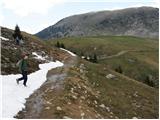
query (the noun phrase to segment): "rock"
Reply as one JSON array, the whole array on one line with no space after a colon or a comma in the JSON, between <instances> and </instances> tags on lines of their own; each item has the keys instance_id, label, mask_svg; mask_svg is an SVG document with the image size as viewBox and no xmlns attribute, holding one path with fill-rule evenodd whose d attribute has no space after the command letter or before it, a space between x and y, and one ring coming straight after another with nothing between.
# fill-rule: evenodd
<instances>
[{"instance_id":1,"label":"rock","mask_svg":"<svg viewBox=\"0 0 160 120\"><path fill-rule=\"evenodd\" d=\"M128 62L133 63L136 61L132 59L128 59Z\"/></svg>"},{"instance_id":2,"label":"rock","mask_svg":"<svg viewBox=\"0 0 160 120\"><path fill-rule=\"evenodd\" d=\"M97 94L100 94L100 91L97 91Z\"/></svg>"},{"instance_id":3,"label":"rock","mask_svg":"<svg viewBox=\"0 0 160 120\"><path fill-rule=\"evenodd\" d=\"M87 108L87 112L91 112L88 110Z\"/></svg>"},{"instance_id":4,"label":"rock","mask_svg":"<svg viewBox=\"0 0 160 120\"><path fill-rule=\"evenodd\" d=\"M111 112L109 113L113 115L113 112Z\"/></svg>"},{"instance_id":5,"label":"rock","mask_svg":"<svg viewBox=\"0 0 160 120\"><path fill-rule=\"evenodd\" d=\"M136 91L133 95L134 97L138 97L138 92Z\"/></svg>"},{"instance_id":6,"label":"rock","mask_svg":"<svg viewBox=\"0 0 160 120\"><path fill-rule=\"evenodd\" d=\"M94 103L97 104L97 102L98 101L94 100Z\"/></svg>"},{"instance_id":7,"label":"rock","mask_svg":"<svg viewBox=\"0 0 160 120\"><path fill-rule=\"evenodd\" d=\"M82 103L82 100L80 100L80 103Z\"/></svg>"},{"instance_id":8,"label":"rock","mask_svg":"<svg viewBox=\"0 0 160 120\"><path fill-rule=\"evenodd\" d=\"M59 111L61 111L63 109L60 107L58 105L56 109Z\"/></svg>"},{"instance_id":9,"label":"rock","mask_svg":"<svg viewBox=\"0 0 160 120\"><path fill-rule=\"evenodd\" d=\"M81 86L78 84L77 84L79 89L81 89Z\"/></svg>"},{"instance_id":10,"label":"rock","mask_svg":"<svg viewBox=\"0 0 160 120\"><path fill-rule=\"evenodd\" d=\"M84 93L87 94L87 91L85 89Z\"/></svg>"},{"instance_id":11,"label":"rock","mask_svg":"<svg viewBox=\"0 0 160 120\"><path fill-rule=\"evenodd\" d=\"M99 105L101 108L105 108L105 106L106 105L103 104Z\"/></svg>"},{"instance_id":12,"label":"rock","mask_svg":"<svg viewBox=\"0 0 160 120\"><path fill-rule=\"evenodd\" d=\"M82 119L85 115L85 113L81 113L81 114Z\"/></svg>"},{"instance_id":13,"label":"rock","mask_svg":"<svg viewBox=\"0 0 160 120\"><path fill-rule=\"evenodd\" d=\"M63 119L73 119L67 116L63 116Z\"/></svg>"},{"instance_id":14,"label":"rock","mask_svg":"<svg viewBox=\"0 0 160 120\"><path fill-rule=\"evenodd\" d=\"M115 77L115 75L109 74L105 76L107 77L105 78L110 79L114 79Z\"/></svg>"},{"instance_id":15,"label":"rock","mask_svg":"<svg viewBox=\"0 0 160 120\"><path fill-rule=\"evenodd\" d=\"M46 104L50 104L48 105L53 104L51 102L47 101Z\"/></svg>"},{"instance_id":16,"label":"rock","mask_svg":"<svg viewBox=\"0 0 160 120\"><path fill-rule=\"evenodd\" d=\"M80 69L80 73L83 73L83 69Z\"/></svg>"},{"instance_id":17,"label":"rock","mask_svg":"<svg viewBox=\"0 0 160 120\"><path fill-rule=\"evenodd\" d=\"M69 105L72 103L70 102L66 103Z\"/></svg>"},{"instance_id":18,"label":"rock","mask_svg":"<svg viewBox=\"0 0 160 120\"><path fill-rule=\"evenodd\" d=\"M76 99L78 98L74 95L73 94L72 98Z\"/></svg>"},{"instance_id":19,"label":"rock","mask_svg":"<svg viewBox=\"0 0 160 120\"><path fill-rule=\"evenodd\" d=\"M109 113L110 112L110 108L108 107L106 107L106 109Z\"/></svg>"},{"instance_id":20,"label":"rock","mask_svg":"<svg viewBox=\"0 0 160 120\"><path fill-rule=\"evenodd\" d=\"M86 88L88 87L84 85L83 87Z\"/></svg>"},{"instance_id":21,"label":"rock","mask_svg":"<svg viewBox=\"0 0 160 120\"><path fill-rule=\"evenodd\" d=\"M47 110L48 110L51 108L49 107L44 108Z\"/></svg>"},{"instance_id":22,"label":"rock","mask_svg":"<svg viewBox=\"0 0 160 120\"><path fill-rule=\"evenodd\" d=\"M95 115L96 118L99 118L97 117L99 116Z\"/></svg>"},{"instance_id":23,"label":"rock","mask_svg":"<svg viewBox=\"0 0 160 120\"><path fill-rule=\"evenodd\" d=\"M75 93L72 91L75 89L71 88L71 93Z\"/></svg>"},{"instance_id":24,"label":"rock","mask_svg":"<svg viewBox=\"0 0 160 120\"><path fill-rule=\"evenodd\" d=\"M132 119L139 119L136 117L132 117Z\"/></svg>"},{"instance_id":25,"label":"rock","mask_svg":"<svg viewBox=\"0 0 160 120\"><path fill-rule=\"evenodd\" d=\"M119 119L116 115L115 118L115 119Z\"/></svg>"},{"instance_id":26,"label":"rock","mask_svg":"<svg viewBox=\"0 0 160 120\"><path fill-rule=\"evenodd\" d=\"M83 96L79 97L84 100L85 100L85 97Z\"/></svg>"}]
</instances>

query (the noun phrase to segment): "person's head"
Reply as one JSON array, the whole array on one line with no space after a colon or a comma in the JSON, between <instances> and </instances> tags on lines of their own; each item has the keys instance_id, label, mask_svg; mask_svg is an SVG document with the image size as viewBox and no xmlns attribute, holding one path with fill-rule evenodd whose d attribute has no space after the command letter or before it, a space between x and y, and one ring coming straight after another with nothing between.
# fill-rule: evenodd
<instances>
[{"instance_id":1,"label":"person's head","mask_svg":"<svg viewBox=\"0 0 160 120\"><path fill-rule=\"evenodd\" d=\"M27 59L28 57L28 55L24 53L22 55L22 59Z\"/></svg>"},{"instance_id":2,"label":"person's head","mask_svg":"<svg viewBox=\"0 0 160 120\"><path fill-rule=\"evenodd\" d=\"M28 59L28 57L29 56L25 55L24 59Z\"/></svg>"}]
</instances>

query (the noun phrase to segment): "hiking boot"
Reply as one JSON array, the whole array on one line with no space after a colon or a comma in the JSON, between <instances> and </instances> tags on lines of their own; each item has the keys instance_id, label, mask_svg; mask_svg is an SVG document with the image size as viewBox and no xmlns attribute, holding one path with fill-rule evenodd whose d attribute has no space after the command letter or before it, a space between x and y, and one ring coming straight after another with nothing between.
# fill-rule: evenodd
<instances>
[{"instance_id":1,"label":"hiking boot","mask_svg":"<svg viewBox=\"0 0 160 120\"><path fill-rule=\"evenodd\" d=\"M17 78L16 80L17 84L19 84L19 80Z\"/></svg>"},{"instance_id":2,"label":"hiking boot","mask_svg":"<svg viewBox=\"0 0 160 120\"><path fill-rule=\"evenodd\" d=\"M25 88L26 87L28 86L24 84Z\"/></svg>"}]
</instances>

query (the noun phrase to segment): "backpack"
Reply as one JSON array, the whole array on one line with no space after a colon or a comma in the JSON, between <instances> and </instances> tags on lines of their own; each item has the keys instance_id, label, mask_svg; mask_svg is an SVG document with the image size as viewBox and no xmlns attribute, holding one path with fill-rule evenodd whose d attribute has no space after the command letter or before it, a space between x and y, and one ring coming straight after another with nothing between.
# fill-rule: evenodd
<instances>
[{"instance_id":1,"label":"backpack","mask_svg":"<svg viewBox=\"0 0 160 120\"><path fill-rule=\"evenodd\" d=\"M21 64L22 60L19 60L16 64L16 65L18 68Z\"/></svg>"}]
</instances>

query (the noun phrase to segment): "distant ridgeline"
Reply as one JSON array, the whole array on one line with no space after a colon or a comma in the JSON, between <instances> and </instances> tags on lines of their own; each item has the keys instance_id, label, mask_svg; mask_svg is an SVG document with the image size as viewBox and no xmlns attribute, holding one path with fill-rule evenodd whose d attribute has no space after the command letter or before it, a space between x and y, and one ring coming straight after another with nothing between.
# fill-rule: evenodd
<instances>
[{"instance_id":1,"label":"distant ridgeline","mask_svg":"<svg viewBox=\"0 0 160 120\"><path fill-rule=\"evenodd\" d=\"M159 10L158 8L148 7L141 7L137 8L129 8L120 10L108 11L94 12L83 14L71 16L63 19L58 22L54 25L50 26L39 32L35 35L43 39L51 39L64 37L75 36L89 36L110 35L121 35L143 37L158 38L159 34L159 27L158 29L159 23Z\"/></svg>"}]
</instances>

